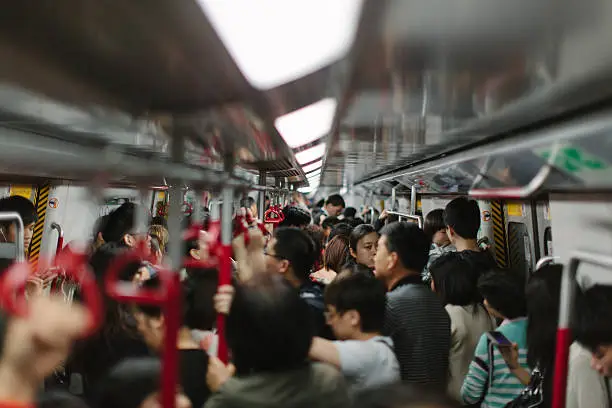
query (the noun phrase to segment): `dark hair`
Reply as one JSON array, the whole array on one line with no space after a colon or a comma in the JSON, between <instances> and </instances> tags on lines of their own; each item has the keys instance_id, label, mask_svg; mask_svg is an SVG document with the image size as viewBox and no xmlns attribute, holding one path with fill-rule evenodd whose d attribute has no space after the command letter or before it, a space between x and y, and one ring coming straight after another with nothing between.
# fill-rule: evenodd
<instances>
[{"instance_id":1,"label":"dark hair","mask_svg":"<svg viewBox=\"0 0 612 408\"><path fill-rule=\"evenodd\" d=\"M340 273L342 266L346 263L350 256L349 249L349 239L342 235L338 235L329 241L324 253L324 267L334 271Z\"/></svg>"},{"instance_id":2,"label":"dark hair","mask_svg":"<svg viewBox=\"0 0 612 408\"><path fill-rule=\"evenodd\" d=\"M357 226L365 224L365 221L361 218L353 218L346 220L353 228L357 227Z\"/></svg>"},{"instance_id":3,"label":"dark hair","mask_svg":"<svg viewBox=\"0 0 612 408\"><path fill-rule=\"evenodd\" d=\"M132 231L135 225L136 219L136 212L139 210L135 203L126 202L109 214L106 224L102 232L103 239L108 243L109 242L123 243L122 241L124 236Z\"/></svg>"},{"instance_id":4,"label":"dark hair","mask_svg":"<svg viewBox=\"0 0 612 408\"><path fill-rule=\"evenodd\" d=\"M256 202L254 198L250 196L247 196L240 200L240 207L249 208L253 206Z\"/></svg>"},{"instance_id":5,"label":"dark hair","mask_svg":"<svg viewBox=\"0 0 612 408\"><path fill-rule=\"evenodd\" d=\"M308 282L317 254L315 252L315 244L305 231L296 228L290 227L282 227L275 230L274 236L276 239L276 243L274 249L276 255L290 262L291 266L296 277L303 282Z\"/></svg>"},{"instance_id":6,"label":"dark hair","mask_svg":"<svg viewBox=\"0 0 612 408\"><path fill-rule=\"evenodd\" d=\"M82 399L68 392L53 390L49 391L46 391L38 395L35 406L38 408L87 408L88 406Z\"/></svg>"},{"instance_id":7,"label":"dark hair","mask_svg":"<svg viewBox=\"0 0 612 408\"><path fill-rule=\"evenodd\" d=\"M34 204L27 198L20 196L11 196L0 199L0 213L10 212L14 212L18 213L22 220L24 226L26 226L36 222L38 218ZM1 225L6 229L12 222L2 222Z\"/></svg>"},{"instance_id":8,"label":"dark hair","mask_svg":"<svg viewBox=\"0 0 612 408\"><path fill-rule=\"evenodd\" d=\"M104 229L105 228L109 218L109 214L102 216L97 219L94 225L93 234L93 238L96 239L98 238L98 234L103 233Z\"/></svg>"},{"instance_id":9,"label":"dark hair","mask_svg":"<svg viewBox=\"0 0 612 408\"><path fill-rule=\"evenodd\" d=\"M478 204L475 200L470 200L464 197L459 197L448 203L444 211L444 221L446 225L453 228L457 235L465 239L476 239L480 226L480 210Z\"/></svg>"},{"instance_id":10,"label":"dark hair","mask_svg":"<svg viewBox=\"0 0 612 408\"><path fill-rule=\"evenodd\" d=\"M315 265L317 262L321 262L321 254L323 250L324 244L324 236L322 228L320 226L311 224L305 227L304 230L310 237L312 239L315 246Z\"/></svg>"},{"instance_id":11,"label":"dark hair","mask_svg":"<svg viewBox=\"0 0 612 408\"><path fill-rule=\"evenodd\" d=\"M444 209L436 209L429 212L425 218L424 223L423 229L426 235L431 242L436 232L446 229L446 225L444 219Z\"/></svg>"},{"instance_id":12,"label":"dark hair","mask_svg":"<svg viewBox=\"0 0 612 408\"><path fill-rule=\"evenodd\" d=\"M218 273L216 269L199 269L190 271L185 279L181 282L182 292L182 325L191 329L204 330L211 330L215 324L216 316L213 299L217 289L218 281ZM164 311L159 306L141 305L135 305L135 308L150 317L160 317ZM154 277L142 283L143 288L153 289L158 288L161 283L158 277Z\"/></svg>"},{"instance_id":13,"label":"dark hair","mask_svg":"<svg viewBox=\"0 0 612 408\"><path fill-rule=\"evenodd\" d=\"M503 316L508 319L513 319L527 316L524 279L516 274L508 270L493 270L481 276L478 281L478 288L481 294L486 301Z\"/></svg>"},{"instance_id":14,"label":"dark hair","mask_svg":"<svg viewBox=\"0 0 612 408\"><path fill-rule=\"evenodd\" d=\"M343 236L348 239L350 239L350 236L352 232L353 228L350 224L343 222L337 224L333 227L328 239L330 240L337 236Z\"/></svg>"},{"instance_id":15,"label":"dark hair","mask_svg":"<svg viewBox=\"0 0 612 408\"><path fill-rule=\"evenodd\" d=\"M320 200L316 202L315 207L320 208L324 206L325 204L325 199L320 199Z\"/></svg>"},{"instance_id":16,"label":"dark hair","mask_svg":"<svg viewBox=\"0 0 612 408\"><path fill-rule=\"evenodd\" d=\"M386 236L387 251L397 253L400 261L405 268L414 271L422 271L426 265L429 257L430 243L425 234L417 225L410 223L404 223L397 222L386 225L379 234Z\"/></svg>"},{"instance_id":17,"label":"dark hair","mask_svg":"<svg viewBox=\"0 0 612 408\"><path fill-rule=\"evenodd\" d=\"M162 216L157 216L153 217L150 223L151 226L155 225L159 225L164 227L164 228L168 229L168 224L166 218Z\"/></svg>"},{"instance_id":18,"label":"dark hair","mask_svg":"<svg viewBox=\"0 0 612 408\"><path fill-rule=\"evenodd\" d=\"M478 289L478 285L479 271L475 270L472 264L468 261L464 255L459 252L450 252L436 259L429 267L435 287L436 294L440 297L444 305L448 304L461 306L474 305L479 305L482 301L482 297Z\"/></svg>"},{"instance_id":19,"label":"dark hair","mask_svg":"<svg viewBox=\"0 0 612 408\"><path fill-rule=\"evenodd\" d=\"M286 206L283 210L284 218L283 222L279 223L279 227L295 227L302 228L310 224L312 220L311 216L309 212L299 207L293 206Z\"/></svg>"},{"instance_id":20,"label":"dark hair","mask_svg":"<svg viewBox=\"0 0 612 408\"><path fill-rule=\"evenodd\" d=\"M147 357L145 358L134 358L125 360L116 365L111 371L103 383L98 396L95 406L101 408L113 407L114 408L138 408L144 400L159 389L161 376L161 363L158 358Z\"/></svg>"},{"instance_id":21,"label":"dark hair","mask_svg":"<svg viewBox=\"0 0 612 408\"><path fill-rule=\"evenodd\" d=\"M340 221L337 217L333 216L328 216L322 221L321 225L323 229L332 228L339 223L340 223Z\"/></svg>"},{"instance_id":22,"label":"dark hair","mask_svg":"<svg viewBox=\"0 0 612 408\"><path fill-rule=\"evenodd\" d=\"M233 360L239 375L255 372L277 372L295 368L305 363L315 331L309 306L299 296L296 290L280 277L260 275L247 284L238 286L227 319L227 342L232 352Z\"/></svg>"},{"instance_id":23,"label":"dark hair","mask_svg":"<svg viewBox=\"0 0 612 408\"><path fill-rule=\"evenodd\" d=\"M410 385L399 383L382 386L359 393L357 398L355 398L353 408L423 408L427 407L436 408L458 408L462 406L451 398L446 392L442 392L436 387L431 387L423 385Z\"/></svg>"},{"instance_id":24,"label":"dark hair","mask_svg":"<svg viewBox=\"0 0 612 408\"><path fill-rule=\"evenodd\" d=\"M357 213L357 209L353 207L346 207L343 212L345 218L355 218L355 217Z\"/></svg>"},{"instance_id":25,"label":"dark hair","mask_svg":"<svg viewBox=\"0 0 612 408\"><path fill-rule=\"evenodd\" d=\"M326 199L325 204L325 206L329 205L336 206L346 207L345 201L344 200L342 196L338 194L333 194L335 195L331 195Z\"/></svg>"},{"instance_id":26,"label":"dark hair","mask_svg":"<svg viewBox=\"0 0 612 408\"><path fill-rule=\"evenodd\" d=\"M354 262L354 260L351 260L341 267L342 273L363 274L370 277L376 277L371 269L364 265Z\"/></svg>"},{"instance_id":27,"label":"dark hair","mask_svg":"<svg viewBox=\"0 0 612 408\"><path fill-rule=\"evenodd\" d=\"M372 225L368 224L362 224L357 226L351 231L349 241L349 246L353 251L357 251L357 246L360 240L368 235L373 233L377 233L376 229Z\"/></svg>"},{"instance_id":28,"label":"dark hair","mask_svg":"<svg viewBox=\"0 0 612 408\"><path fill-rule=\"evenodd\" d=\"M382 330L386 306L386 289L383 283L372 276L368 276L364 274L353 274L349 272L338 275L327 287L325 291L325 304L334 306L338 313L342 314L350 310L355 310L359 313L361 322L361 330L368 333L379 332Z\"/></svg>"},{"instance_id":29,"label":"dark hair","mask_svg":"<svg viewBox=\"0 0 612 408\"><path fill-rule=\"evenodd\" d=\"M601 345L608 344L612 344L612 286L596 284L585 291L578 290L576 298L576 312L573 319L574 333L577 341L589 350L594 351Z\"/></svg>"}]
</instances>

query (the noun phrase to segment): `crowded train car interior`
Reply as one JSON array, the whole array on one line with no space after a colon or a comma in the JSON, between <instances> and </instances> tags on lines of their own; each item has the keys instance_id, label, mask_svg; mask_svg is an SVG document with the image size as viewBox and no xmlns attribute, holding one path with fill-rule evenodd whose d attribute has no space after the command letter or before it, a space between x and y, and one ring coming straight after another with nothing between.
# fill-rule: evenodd
<instances>
[{"instance_id":1,"label":"crowded train car interior","mask_svg":"<svg viewBox=\"0 0 612 408\"><path fill-rule=\"evenodd\" d=\"M0 407L108 408L344 408L361 407L612 408L612 137L612 0L19 0L2 3L0 26Z\"/></svg>"}]
</instances>

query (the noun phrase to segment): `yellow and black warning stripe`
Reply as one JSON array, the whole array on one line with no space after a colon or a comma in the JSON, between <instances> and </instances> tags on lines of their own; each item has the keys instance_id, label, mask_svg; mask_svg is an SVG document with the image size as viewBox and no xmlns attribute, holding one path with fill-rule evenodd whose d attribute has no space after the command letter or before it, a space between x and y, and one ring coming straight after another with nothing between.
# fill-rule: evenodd
<instances>
[{"instance_id":1,"label":"yellow and black warning stripe","mask_svg":"<svg viewBox=\"0 0 612 408\"><path fill-rule=\"evenodd\" d=\"M491 201L491 211L493 228L495 255L496 261L499 266L505 269L508 265L507 243L505 229L505 219L503 209L503 203L500 201Z\"/></svg>"},{"instance_id":2,"label":"yellow and black warning stripe","mask_svg":"<svg viewBox=\"0 0 612 408\"><path fill-rule=\"evenodd\" d=\"M38 219L35 225L28 253L29 259L35 271L37 269L44 230L46 213L48 206L49 196L51 187L49 183L37 186L35 205Z\"/></svg>"}]
</instances>

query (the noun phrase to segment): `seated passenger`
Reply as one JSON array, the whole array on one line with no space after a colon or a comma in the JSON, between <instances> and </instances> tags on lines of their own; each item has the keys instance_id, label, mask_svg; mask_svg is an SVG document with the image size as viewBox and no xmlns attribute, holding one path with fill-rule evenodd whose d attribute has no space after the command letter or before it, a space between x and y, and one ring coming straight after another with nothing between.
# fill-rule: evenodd
<instances>
[{"instance_id":1,"label":"seated passenger","mask_svg":"<svg viewBox=\"0 0 612 408\"><path fill-rule=\"evenodd\" d=\"M430 240L431 242L431 246L428 263L423 273L423 278L425 282L431 282L431 277L429 273L429 266L438 258L448 252L454 252L456 249L451 243L450 239L447 233L447 228L444 219L444 209L436 209L429 212L425 218L423 230Z\"/></svg>"},{"instance_id":2,"label":"seated passenger","mask_svg":"<svg viewBox=\"0 0 612 408\"><path fill-rule=\"evenodd\" d=\"M218 359L211 357L207 379L208 387L214 392L204 408L230 408L239 407L262 408L274 407L293 408L311 407L326 408L345 408L349 403L347 389L341 374L327 364L306 362L314 331L309 308L285 281L275 276L257 275L246 283L237 287L226 323L228 345L231 351L234 366L225 367Z\"/></svg>"},{"instance_id":3,"label":"seated passenger","mask_svg":"<svg viewBox=\"0 0 612 408\"><path fill-rule=\"evenodd\" d=\"M464 197L459 197L448 203L444 211L444 219L447 229L447 233L451 243L457 250L463 253L481 274L489 271L495 268L496 264L490 252L486 250L481 250L477 242L477 237L480 226L480 210L478 204L475 200L469 200Z\"/></svg>"},{"instance_id":4,"label":"seated passenger","mask_svg":"<svg viewBox=\"0 0 612 408\"><path fill-rule=\"evenodd\" d=\"M439 258L430 265L430 270L432 278L431 285L432 290L438 295L450 317L451 323L450 371L449 394L460 402L461 399L461 389L480 338L485 333L495 329L495 324L482 303L482 298L478 290L478 273L472 270L470 264L458 254L451 254Z\"/></svg>"},{"instance_id":5,"label":"seated passenger","mask_svg":"<svg viewBox=\"0 0 612 408\"><path fill-rule=\"evenodd\" d=\"M308 235L302 230L295 228L278 228L275 232L274 237L269 243L265 252L266 269L271 274L281 274L288 283L299 291L300 296L310 308L315 322L315 333L319 335L326 333L328 329L325 323L324 313L325 309L322 289L310 280L310 274L316 257L314 244Z\"/></svg>"},{"instance_id":6,"label":"seated passenger","mask_svg":"<svg viewBox=\"0 0 612 408\"><path fill-rule=\"evenodd\" d=\"M216 319L216 314L213 303L213 299L217 286L217 275L216 270L203 270L192 272L182 283L183 304L182 308L183 316L182 320L183 324L179 331L176 346L179 350L179 372L180 382L186 395L194 407L201 407L209 397L210 392L203 384L208 365L208 355L192 337L192 330L211 330ZM161 353L164 345L165 321L161 308L157 306L134 305L134 315L138 325L138 329L148 346L157 353ZM154 288L159 287L160 283L158 279L152 279L143 283L144 288Z\"/></svg>"},{"instance_id":7,"label":"seated passenger","mask_svg":"<svg viewBox=\"0 0 612 408\"><path fill-rule=\"evenodd\" d=\"M450 319L442 304L433 292L422 283L421 273L427 262L430 243L422 230L415 225L404 223L393 223L384 227L379 240L375 261L375 273L377 278L382 280L388 290L384 329L383 333L392 337L400 366L402 380L408 383L434 386L446 390L448 373L450 340Z\"/></svg>"},{"instance_id":8,"label":"seated passenger","mask_svg":"<svg viewBox=\"0 0 612 408\"><path fill-rule=\"evenodd\" d=\"M524 387L522 383L505 363L500 350L489 341L487 335L482 335L476 348L474 359L470 365L468 373L461 389L462 401L467 404L476 404L481 403L481 407L503 407L519 395ZM503 323L496 330L501 333L510 341L517 344L518 360L520 366L528 371L527 356L527 327L524 280L508 271L492 271L480 277L478 284L479 291L484 298L484 304L491 315L496 318L503 319ZM493 378L490 384L488 378Z\"/></svg>"},{"instance_id":9,"label":"seated passenger","mask_svg":"<svg viewBox=\"0 0 612 408\"><path fill-rule=\"evenodd\" d=\"M309 354L311 359L331 364L341 370L345 377L352 393L399 381L399 364L394 352L392 339L381 335L383 326L386 303L386 291L382 282L363 274L353 274L345 272L340 275L327 287L325 294L327 321L339 341L330 341L315 336Z\"/></svg>"},{"instance_id":10,"label":"seated passenger","mask_svg":"<svg viewBox=\"0 0 612 408\"><path fill-rule=\"evenodd\" d=\"M159 408L161 376L162 370L161 363L157 358L147 357L149 358L129 359L120 363L112 369L108 376L102 384L100 392L95 405L96 408ZM177 390L175 408L195 408L184 395Z\"/></svg>"}]
</instances>

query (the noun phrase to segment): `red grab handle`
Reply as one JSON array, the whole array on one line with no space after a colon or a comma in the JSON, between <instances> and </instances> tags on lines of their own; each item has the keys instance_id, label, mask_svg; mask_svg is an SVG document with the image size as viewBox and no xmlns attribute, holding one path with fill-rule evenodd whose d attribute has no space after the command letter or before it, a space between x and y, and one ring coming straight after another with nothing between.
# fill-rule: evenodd
<instances>
[{"instance_id":1,"label":"red grab handle","mask_svg":"<svg viewBox=\"0 0 612 408\"><path fill-rule=\"evenodd\" d=\"M86 337L94 333L102 323L103 317L103 304L101 295L98 289L94 275L87 263L88 255L69 251L64 251L56 258L55 267L62 270L64 275L79 284L84 295L85 306L89 314L89 322L86 330L82 336ZM10 267L5 273L0 289L4 307L9 313L20 316L26 316L28 312L28 305L23 293L31 272L30 266L26 263L17 263Z\"/></svg>"},{"instance_id":2,"label":"red grab handle","mask_svg":"<svg viewBox=\"0 0 612 408\"><path fill-rule=\"evenodd\" d=\"M121 280L119 275L128 265L133 263L147 261L150 256L150 252L146 250L143 246L139 246L138 248L116 257L111 262L107 269L104 279L105 287L107 294L112 298L120 302L130 302L146 304L159 305L163 304L167 301L168 293L167 288L174 274L172 271L161 267L158 272L161 283L160 287L156 289L146 289L137 287L131 282Z\"/></svg>"},{"instance_id":3,"label":"red grab handle","mask_svg":"<svg viewBox=\"0 0 612 408\"><path fill-rule=\"evenodd\" d=\"M282 222L285 218L284 214L280 205L275 205L277 206L271 206L264 214L264 223L278 224Z\"/></svg>"}]
</instances>

